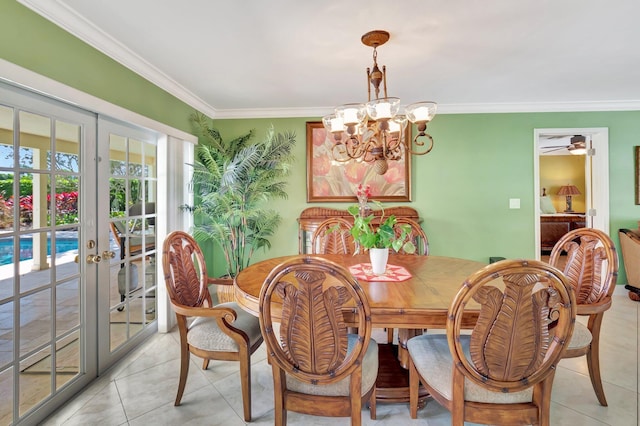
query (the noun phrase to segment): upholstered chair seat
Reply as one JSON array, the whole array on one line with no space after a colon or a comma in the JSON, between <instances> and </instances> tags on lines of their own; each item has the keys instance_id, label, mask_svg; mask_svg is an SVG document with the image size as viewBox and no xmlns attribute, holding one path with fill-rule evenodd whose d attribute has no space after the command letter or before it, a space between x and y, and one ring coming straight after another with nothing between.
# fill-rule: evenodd
<instances>
[{"instance_id":1,"label":"upholstered chair seat","mask_svg":"<svg viewBox=\"0 0 640 426\"><path fill-rule=\"evenodd\" d=\"M592 340L592 335L587 326L577 321L575 322L573 334L569 342L568 350L573 350L577 349L586 348L591 344Z\"/></svg>"},{"instance_id":2,"label":"upholstered chair seat","mask_svg":"<svg viewBox=\"0 0 640 426\"><path fill-rule=\"evenodd\" d=\"M350 376L338 382L321 386L312 385L299 380L289 374L287 377L287 389L293 391L311 395L334 395L349 396ZM362 362L362 395L366 394L372 389L375 384L378 370L378 346L375 340L371 339ZM347 354L351 353L355 345L357 339L356 335L350 334L348 337L348 347Z\"/></svg>"},{"instance_id":3,"label":"upholstered chair seat","mask_svg":"<svg viewBox=\"0 0 640 426\"><path fill-rule=\"evenodd\" d=\"M408 347L419 374L427 380L431 386L448 399L452 399L453 367L453 362L446 335L442 334L425 334L408 340ZM532 401L533 388L529 388L522 391L508 393L491 391L486 388L479 386L469 379L465 379L464 400L473 402L506 404L511 403L527 403ZM469 350L470 336L464 335L459 338L466 356L469 357Z\"/></svg>"},{"instance_id":4,"label":"upholstered chair seat","mask_svg":"<svg viewBox=\"0 0 640 426\"><path fill-rule=\"evenodd\" d=\"M188 328L187 339L188 344L192 347L207 351L224 351L237 352L239 349L237 343L224 331L219 327L215 318L207 317L196 317ZM232 309L236 312L237 316L236 320L233 324L234 327L244 332L249 338L249 345L252 346L262 341L262 337L259 324L256 317L243 310L234 302L229 302L215 306L218 308L226 307Z\"/></svg>"}]
</instances>

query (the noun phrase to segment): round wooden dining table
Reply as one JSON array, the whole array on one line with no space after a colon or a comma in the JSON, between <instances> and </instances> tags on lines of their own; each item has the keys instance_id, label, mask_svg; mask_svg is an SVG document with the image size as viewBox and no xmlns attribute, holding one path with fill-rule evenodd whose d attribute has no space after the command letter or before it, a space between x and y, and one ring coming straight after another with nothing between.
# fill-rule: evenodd
<instances>
[{"instance_id":1,"label":"round wooden dining table","mask_svg":"<svg viewBox=\"0 0 640 426\"><path fill-rule=\"evenodd\" d=\"M397 255L390 254L388 264L395 265L405 268L411 276L403 281L359 280L368 298L372 315L372 326L377 327L420 328L445 328L447 309L466 277L487 265L480 262L449 257L431 256ZM262 261L249 266L239 273L234 281L236 302L244 309L254 315L259 316L259 295L264 281L273 267L295 256L283 256ZM369 263L368 255L337 255L295 255L317 257L333 261L346 267ZM471 327L476 323L472 315L467 325Z\"/></svg>"},{"instance_id":2,"label":"round wooden dining table","mask_svg":"<svg viewBox=\"0 0 640 426\"><path fill-rule=\"evenodd\" d=\"M394 267L405 268L400 281L387 281L370 277L358 280L369 300L372 326L376 328L392 328L417 330L428 329L445 329L448 308L466 278L486 265L480 262L449 257L402 255L390 254L387 271ZM377 384L377 400L381 402L408 402L408 373L405 368L407 363L401 360L407 356L398 353L398 346L390 344L379 344L379 372ZM295 256L285 256L266 260L250 265L238 274L234 281L235 299L243 309L257 316L259 315L259 296L264 280L274 267ZM358 267L369 262L369 255L324 255L296 255L322 258L333 261L346 267ZM477 313L471 308L462 320L467 328L472 328L477 320ZM349 309L344 311L345 321L349 323ZM272 306L272 312L277 316L278 308ZM405 342L400 341L400 352Z\"/></svg>"}]
</instances>

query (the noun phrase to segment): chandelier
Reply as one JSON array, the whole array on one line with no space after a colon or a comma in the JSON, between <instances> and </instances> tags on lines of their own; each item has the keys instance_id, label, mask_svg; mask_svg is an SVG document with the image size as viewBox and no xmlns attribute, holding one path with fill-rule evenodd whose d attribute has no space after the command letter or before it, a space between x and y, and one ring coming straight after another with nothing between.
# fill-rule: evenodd
<instances>
[{"instance_id":1,"label":"chandelier","mask_svg":"<svg viewBox=\"0 0 640 426\"><path fill-rule=\"evenodd\" d=\"M427 125L436 114L437 106L435 102L424 101L411 104L404 108L404 113L401 112L400 99L387 96L386 68L383 64L381 71L377 63L377 47L389 41L390 33L382 30L373 30L361 36L362 43L373 48L373 68L367 68L368 103L350 103L335 108L334 113L323 117L323 125L333 136L335 143L332 149L333 160L342 162L357 160L373 163L375 172L383 176L388 168L388 161L396 161L401 159L403 154L425 155L433 149L433 138L426 131ZM408 122L415 124L417 129L416 135L411 142L404 136ZM380 98L380 88L381 82L384 96ZM372 86L376 97L372 100Z\"/></svg>"}]
</instances>

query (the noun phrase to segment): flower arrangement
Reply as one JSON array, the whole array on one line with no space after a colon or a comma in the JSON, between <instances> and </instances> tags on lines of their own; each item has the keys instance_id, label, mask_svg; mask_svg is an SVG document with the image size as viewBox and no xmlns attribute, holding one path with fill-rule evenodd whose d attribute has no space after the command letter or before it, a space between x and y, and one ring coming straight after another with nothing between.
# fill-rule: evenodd
<instances>
[{"instance_id":1,"label":"flower arrangement","mask_svg":"<svg viewBox=\"0 0 640 426\"><path fill-rule=\"evenodd\" d=\"M360 206L356 205L351 206L346 210L354 217L354 223L350 231L351 234L360 247L367 249L376 248L393 248L397 253L401 248L407 253L415 253L415 246L409 237L412 228L406 224L397 224L397 220L395 216L391 215L385 219L384 214L384 210L380 202L373 201L381 209L380 226L374 227L371 222L374 218L373 214L366 215L361 214Z\"/></svg>"},{"instance_id":2,"label":"flower arrangement","mask_svg":"<svg viewBox=\"0 0 640 426\"><path fill-rule=\"evenodd\" d=\"M371 197L371 192L370 185L363 186L362 184L359 184L356 189L356 195L358 199L359 204L367 203L369 198Z\"/></svg>"},{"instance_id":3,"label":"flower arrangement","mask_svg":"<svg viewBox=\"0 0 640 426\"><path fill-rule=\"evenodd\" d=\"M367 216L370 211L368 204L368 200L371 195L371 190L369 185L364 186L361 184L359 184L356 189L356 196L358 200L359 206L358 205L359 211L360 216Z\"/></svg>"}]
</instances>

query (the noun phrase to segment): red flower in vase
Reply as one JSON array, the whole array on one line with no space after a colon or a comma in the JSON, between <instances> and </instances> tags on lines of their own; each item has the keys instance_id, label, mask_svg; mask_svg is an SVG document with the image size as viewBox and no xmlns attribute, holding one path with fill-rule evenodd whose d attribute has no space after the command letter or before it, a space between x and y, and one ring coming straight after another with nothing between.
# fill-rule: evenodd
<instances>
[{"instance_id":1,"label":"red flower in vase","mask_svg":"<svg viewBox=\"0 0 640 426\"><path fill-rule=\"evenodd\" d=\"M369 185L364 186L360 183L357 187L356 194L358 201L362 204L366 204L366 203L371 196L371 189Z\"/></svg>"}]
</instances>

